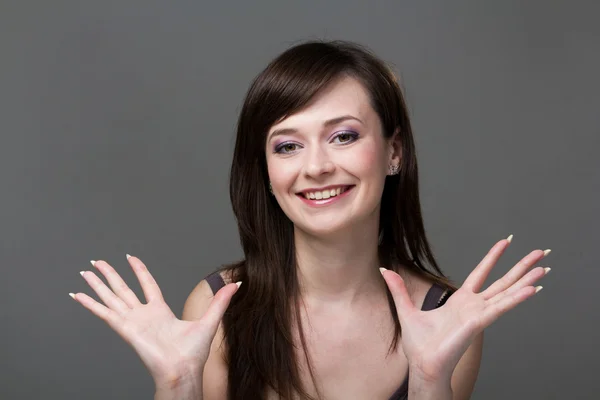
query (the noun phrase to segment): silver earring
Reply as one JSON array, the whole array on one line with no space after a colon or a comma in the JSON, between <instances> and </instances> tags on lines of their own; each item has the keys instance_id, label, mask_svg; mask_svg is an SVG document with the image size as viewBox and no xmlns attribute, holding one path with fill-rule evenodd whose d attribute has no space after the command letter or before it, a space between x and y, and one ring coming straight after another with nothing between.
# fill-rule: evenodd
<instances>
[{"instance_id":1,"label":"silver earring","mask_svg":"<svg viewBox=\"0 0 600 400\"><path fill-rule=\"evenodd\" d=\"M272 195L273 194L272 185L271 187L271 183L269 180L269 191Z\"/></svg>"},{"instance_id":2,"label":"silver earring","mask_svg":"<svg viewBox=\"0 0 600 400\"><path fill-rule=\"evenodd\" d=\"M394 175L398 174L399 170L399 166L397 165L390 165L389 168L389 175Z\"/></svg>"}]
</instances>

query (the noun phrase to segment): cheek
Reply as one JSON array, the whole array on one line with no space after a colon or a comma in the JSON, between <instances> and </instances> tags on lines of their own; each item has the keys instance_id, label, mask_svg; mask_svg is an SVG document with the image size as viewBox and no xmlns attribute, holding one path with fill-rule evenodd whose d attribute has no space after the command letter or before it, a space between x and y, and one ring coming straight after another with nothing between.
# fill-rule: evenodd
<instances>
[{"instance_id":1,"label":"cheek","mask_svg":"<svg viewBox=\"0 0 600 400\"><path fill-rule=\"evenodd\" d=\"M274 159L268 162L268 172L271 183L274 187L284 188L291 185L294 181L298 171L298 167L288 160L280 160Z\"/></svg>"},{"instance_id":2,"label":"cheek","mask_svg":"<svg viewBox=\"0 0 600 400\"><path fill-rule=\"evenodd\" d=\"M356 151L349 152L344 155L344 163L349 171L358 176L365 176L378 175L381 173L382 163L382 159L383 159L381 151L375 143L369 143L368 145L356 147Z\"/></svg>"}]
</instances>

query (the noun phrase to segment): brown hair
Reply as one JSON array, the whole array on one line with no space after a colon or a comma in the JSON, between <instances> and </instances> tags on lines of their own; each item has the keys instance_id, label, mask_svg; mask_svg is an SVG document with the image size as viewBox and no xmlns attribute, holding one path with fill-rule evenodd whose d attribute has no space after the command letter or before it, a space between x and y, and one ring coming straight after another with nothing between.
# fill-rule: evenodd
<instances>
[{"instance_id":1,"label":"brown hair","mask_svg":"<svg viewBox=\"0 0 600 400\"><path fill-rule=\"evenodd\" d=\"M298 303L299 290L296 272L293 225L270 194L265 152L267 132L276 122L300 110L323 88L342 76L353 77L363 84L370 96L371 105L381 120L384 137L389 138L398 127L402 149L400 174L386 177L381 203L379 259L382 266L397 271L400 264L452 290L456 288L444 275L436 263L425 234L419 199L418 173L414 142L406 106L398 83L391 69L363 46L345 41L310 41L292 47L273 60L253 81L248 91L239 117L230 178L230 196L239 231L245 259L222 268L233 273L232 280L245 282L232 300L223 320L228 368L228 400L264 399L268 386L286 400L295 395L311 399L301 382L291 327L293 320L300 322ZM393 300L388 290L389 309L395 324L395 333L389 351L396 349L401 330ZM310 364L301 327L299 333L306 360ZM314 382L313 370L309 369Z\"/></svg>"}]
</instances>

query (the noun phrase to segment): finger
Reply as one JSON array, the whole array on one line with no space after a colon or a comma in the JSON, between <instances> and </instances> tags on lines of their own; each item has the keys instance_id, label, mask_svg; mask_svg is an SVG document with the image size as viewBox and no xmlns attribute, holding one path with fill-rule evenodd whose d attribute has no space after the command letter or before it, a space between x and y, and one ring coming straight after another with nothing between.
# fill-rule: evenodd
<instances>
[{"instance_id":1,"label":"finger","mask_svg":"<svg viewBox=\"0 0 600 400\"><path fill-rule=\"evenodd\" d=\"M139 281L141 286L144 293L145 298L147 302L164 300L160 289L157 283L153 277L150 273L145 265L139 258L127 255L128 261L135 273Z\"/></svg>"},{"instance_id":2,"label":"finger","mask_svg":"<svg viewBox=\"0 0 600 400\"><path fill-rule=\"evenodd\" d=\"M467 278L463 284L462 287L467 289L475 293L479 292L491 270L510 243L508 239L503 239L494 245L487 254Z\"/></svg>"},{"instance_id":3,"label":"finger","mask_svg":"<svg viewBox=\"0 0 600 400\"><path fill-rule=\"evenodd\" d=\"M510 287L504 291L497 294L493 297L489 298L490 304L496 303L502 300L505 296L510 296L517 292L521 289L528 286L532 286L540 279L545 276L549 269L540 266L533 269L520 279L514 284ZM484 297L487 301L488 298Z\"/></svg>"},{"instance_id":4,"label":"finger","mask_svg":"<svg viewBox=\"0 0 600 400\"><path fill-rule=\"evenodd\" d=\"M403 319L407 315L415 311L417 311L409 296L404 280L396 272L382 268L379 268L391 293L395 303L399 319Z\"/></svg>"},{"instance_id":5,"label":"finger","mask_svg":"<svg viewBox=\"0 0 600 400\"><path fill-rule=\"evenodd\" d=\"M101 304L86 294L84 293L75 293L72 297L83 306L90 311L95 315L104 321L111 326L117 326L120 319L119 315L116 312Z\"/></svg>"},{"instance_id":6,"label":"finger","mask_svg":"<svg viewBox=\"0 0 600 400\"><path fill-rule=\"evenodd\" d=\"M114 293L123 300L126 305L131 308L141 305L141 303L134 292L129 287L111 265L103 261L92 261L92 265L101 272L108 282Z\"/></svg>"},{"instance_id":7,"label":"finger","mask_svg":"<svg viewBox=\"0 0 600 400\"><path fill-rule=\"evenodd\" d=\"M485 291L482 292L485 299L489 299L509 288L525 275L528 270L537 262L544 257L544 252L541 250L534 250L522 259L501 278L488 287Z\"/></svg>"},{"instance_id":8,"label":"finger","mask_svg":"<svg viewBox=\"0 0 600 400\"><path fill-rule=\"evenodd\" d=\"M106 306L120 314L126 312L129 308L120 298L115 295L113 291L108 288L100 278L96 276L94 272L90 271L83 271L80 273L94 291L95 291Z\"/></svg>"},{"instance_id":9,"label":"finger","mask_svg":"<svg viewBox=\"0 0 600 400\"><path fill-rule=\"evenodd\" d=\"M214 336L218 328L220 322L226 310L230 303L231 299L238 289L242 282L238 282L238 283L226 285L217 291L206 312L202 318L203 321L207 323L211 330L211 334Z\"/></svg>"},{"instance_id":10,"label":"finger","mask_svg":"<svg viewBox=\"0 0 600 400\"><path fill-rule=\"evenodd\" d=\"M482 329L484 329L496 321L499 317L534 295L536 294L536 288L532 286L526 286L513 293L510 295L503 296L500 300L488 306L484 311L481 322L483 323ZM541 286L537 287L541 289Z\"/></svg>"}]
</instances>

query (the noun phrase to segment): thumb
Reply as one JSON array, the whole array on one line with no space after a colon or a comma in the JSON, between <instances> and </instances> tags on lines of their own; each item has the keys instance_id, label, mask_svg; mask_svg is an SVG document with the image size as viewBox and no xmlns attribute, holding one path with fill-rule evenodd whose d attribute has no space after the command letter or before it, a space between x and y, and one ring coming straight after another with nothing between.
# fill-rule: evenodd
<instances>
[{"instance_id":1,"label":"thumb","mask_svg":"<svg viewBox=\"0 0 600 400\"><path fill-rule=\"evenodd\" d=\"M202 319L210 328L211 333L214 337L218 328L220 322L226 310L230 303L231 299L238 289L241 284L241 281L239 282L226 285L217 291L206 312Z\"/></svg>"},{"instance_id":2,"label":"thumb","mask_svg":"<svg viewBox=\"0 0 600 400\"><path fill-rule=\"evenodd\" d=\"M400 319L416 310L416 309L409 296L404 280L395 272L381 267L380 270L392 295Z\"/></svg>"}]
</instances>

